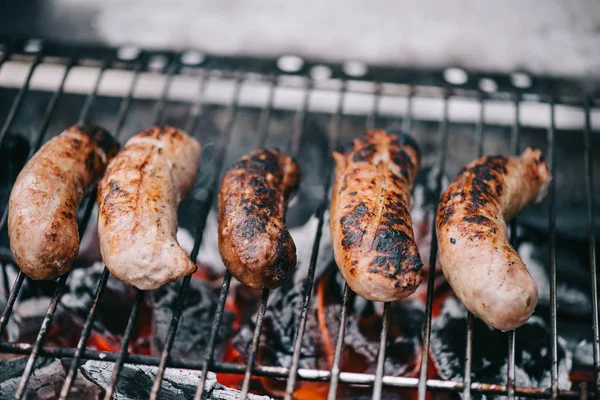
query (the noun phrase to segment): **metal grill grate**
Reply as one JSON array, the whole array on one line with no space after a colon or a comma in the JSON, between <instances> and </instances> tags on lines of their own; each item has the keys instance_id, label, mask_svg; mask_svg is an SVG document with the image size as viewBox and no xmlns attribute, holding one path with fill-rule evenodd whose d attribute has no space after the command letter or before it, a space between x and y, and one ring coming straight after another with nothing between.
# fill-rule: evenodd
<instances>
[{"instance_id":1,"label":"metal grill grate","mask_svg":"<svg viewBox=\"0 0 600 400\"><path fill-rule=\"evenodd\" d=\"M332 370L299 369L301 345L305 331L322 231L331 171L323 174L324 195L317 210L318 225L313 243L308 276L305 282L300 327L294 339L292 363L289 368L256 364L263 319L269 296L269 290L263 291L247 365L214 361L215 346L232 275L225 273L204 361L172 358L170 354L180 319L191 276L183 278L161 356L128 354L128 348L145 292L138 291L124 332L120 352L114 353L87 349L98 305L108 281L109 273L105 267L76 348L48 347L44 341L69 275L60 278L34 344L0 341L0 352L28 355L28 361L16 393L16 398L23 398L37 358L47 356L71 359L71 365L60 396L66 399L82 360L89 359L115 362L115 366L106 398L112 397L124 362L158 366L158 373L152 389L152 397L157 399L166 366L203 371L195 398L200 398L206 385L206 371L223 372L243 375L242 398L247 398L251 376L265 376L287 379L286 398L291 398L298 380L330 382L329 398L334 400L339 383L369 385L373 387L373 399L381 399L383 386L415 389L420 400L424 400L428 391L460 392L466 400L475 392L496 395L548 398L588 396L587 386L566 391L558 389L556 290L556 186L552 184L549 195L550 271L552 362L550 387L515 387L515 331L507 333L509 365L505 382L481 383L471 381L473 341L473 316L468 314L464 381L428 380L429 351L432 317L434 274L429 275L423 334L423 351L419 378L387 376L384 366L386 342L393 304L385 303L375 375L340 371L340 363L348 312L350 289L345 285ZM41 64L56 63L67 66L47 105L29 157L42 145L68 77L75 66L90 65L99 70L94 83L83 104L78 121L87 121L98 97L102 79L110 68L133 71L134 76L114 119L113 133L119 138L129 115L139 74L152 69L152 61L157 54L167 59L157 71L167 78L154 107L152 123L158 124L164 121L173 79L176 75L188 75L200 81L200 93L189 104L189 112L182 125L189 132L194 132L206 102L206 85L212 80L227 78L233 80L234 90L227 106L226 122L214 153L214 171L222 171L239 107L241 88L246 81L258 81L268 84L267 103L262 105L257 132L259 145L264 144L269 133L269 123L275 101L275 90L286 85L285 77L299 77L302 99L297 109L288 151L298 154L305 118L311 111L311 97L320 80L310 74L316 64L306 63L293 73L283 74L272 61L207 56L200 65L186 65L185 53L156 53L143 51L128 60L120 59L116 49L90 48L48 44L28 54L27 42L0 40L5 45L0 56L0 65L9 60L19 60L30 63L30 68L14 99L0 131L0 143L4 140L24 102L35 72ZM559 167L556 162L556 104L565 104L582 108L585 114L584 137L585 190L587 203L593 318L593 346L596 386L600 386L600 361L592 170L591 117L596 97L581 92L575 83L540 78L528 89L516 89L506 76L472 74L467 83L456 86L445 81L443 72L373 68L359 79L374 84L369 93L373 100L366 121L367 127L376 127L386 83L397 83L403 89L391 95L406 97L406 110L402 111L404 128L410 130L414 120L413 99L418 96L439 98L443 103L443 112L439 127L436 192L439 198L448 150L449 100L453 98L475 99L480 107L475 125L475 138L479 156L483 153L486 105L492 100L511 101L514 105L510 146L514 155L520 151L521 121L521 103L527 101L548 103L551 110L546 152L553 172ZM346 75L340 66L330 65L329 71L341 84L333 89L325 89L336 94L336 104L330 116L329 150L338 147L347 94L358 91L349 88L357 78ZM191 257L197 259L207 216L218 186L218 172L213 174L208 195L198 206L201 211ZM8 321L25 279L20 272L10 292L0 319L0 336L4 335ZM80 225L82 234L90 218L95 196L91 195L85 203ZM482 77L491 77L498 83L498 90L493 93L484 92L477 84ZM435 269L437 250L434 236L430 254L431 270ZM7 207L0 221L0 230L6 229ZM3 263L4 283L8 282L6 267ZM514 238L517 226L513 223L510 230Z\"/></svg>"}]
</instances>

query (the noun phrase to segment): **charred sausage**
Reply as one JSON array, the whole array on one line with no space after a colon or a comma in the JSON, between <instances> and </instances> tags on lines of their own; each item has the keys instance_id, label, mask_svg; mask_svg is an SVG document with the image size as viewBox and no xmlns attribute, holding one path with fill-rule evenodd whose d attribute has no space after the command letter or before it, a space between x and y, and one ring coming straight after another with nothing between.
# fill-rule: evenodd
<instances>
[{"instance_id":1,"label":"charred sausage","mask_svg":"<svg viewBox=\"0 0 600 400\"><path fill-rule=\"evenodd\" d=\"M287 202L300 183L301 177L300 169L293 158L276 149L269 148L257 150L251 154L243 157L226 173L222 181L219 196L218 234L219 240L219 250L224 263L232 275L245 285L255 289L275 288L291 276L296 265L296 248L285 224L284 218Z\"/></svg>"},{"instance_id":2,"label":"charred sausage","mask_svg":"<svg viewBox=\"0 0 600 400\"><path fill-rule=\"evenodd\" d=\"M331 218L330 227L335 259L341 273L348 284L356 293L367 299L375 301L390 301L403 298L413 293L421 282L423 265L414 238L410 212L412 187L420 164L419 148L413 139L405 133L394 134L381 130L374 130L355 140L352 149L344 154L334 153L336 165L331 204Z\"/></svg>"},{"instance_id":3,"label":"charred sausage","mask_svg":"<svg viewBox=\"0 0 600 400\"><path fill-rule=\"evenodd\" d=\"M118 143L103 129L87 125L71 127L46 143L27 163L19 174L11 192L9 203L8 224L11 251L17 264L26 275L35 280L54 279L70 270L79 250L79 236L77 218L77 209L86 191L103 173L109 161L118 152Z\"/></svg>"},{"instance_id":4,"label":"charred sausage","mask_svg":"<svg viewBox=\"0 0 600 400\"><path fill-rule=\"evenodd\" d=\"M515 329L525 323L534 311L538 296L537 286L515 250L509 243L506 223L529 204L540 202L546 194L551 178L550 170L540 151L529 148L519 157L489 156L480 158L467 165L454 179L441 197L436 220L439 260L444 274L457 296L470 311L491 326L504 331Z\"/></svg>"},{"instance_id":5,"label":"charred sausage","mask_svg":"<svg viewBox=\"0 0 600 400\"><path fill-rule=\"evenodd\" d=\"M172 127L152 127L141 132L129 139L124 148L112 161L99 185L98 198L99 211L98 232L102 256L110 272L118 279L141 290L152 290L195 271L196 265L176 240L178 205L193 185L199 165L201 148L199 142L182 131Z\"/></svg>"}]
</instances>

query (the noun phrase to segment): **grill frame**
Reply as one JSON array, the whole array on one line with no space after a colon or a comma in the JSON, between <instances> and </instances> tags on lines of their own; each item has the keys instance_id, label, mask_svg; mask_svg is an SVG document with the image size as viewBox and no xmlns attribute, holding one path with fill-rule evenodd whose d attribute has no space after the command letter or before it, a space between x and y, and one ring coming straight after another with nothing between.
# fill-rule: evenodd
<instances>
[{"instance_id":1,"label":"grill frame","mask_svg":"<svg viewBox=\"0 0 600 400\"><path fill-rule=\"evenodd\" d=\"M392 304L385 304L376 374L347 373L339 371L350 289L345 286L332 371L299 368L300 349L314 282L314 275L328 199L326 193L317 210L318 226L313 244L308 276L305 282L301 318L301 328L294 339L294 352L291 368L255 365L264 314L270 291L263 291L248 363L244 365L213 361L216 339L231 281L229 271L225 275L209 340L207 355L203 361L172 359L170 353L191 276L185 277L178 296L162 354L158 357L128 354L128 348L144 292L138 291L118 354L85 349L91 333L96 310L109 276L106 267L99 281L91 308L76 349L44 346L43 342L69 275L60 278L34 345L0 341L0 352L29 355L29 359L15 396L22 399L37 356L48 356L73 359L61 395L66 399L81 360L90 359L116 362L112 381L105 398L111 398L124 362L159 366L151 397L157 399L166 366L201 370L203 374L195 397L199 399L203 391L207 371L236 373L244 376L242 398L247 396L252 375L287 378L286 399L290 399L297 380L330 382L329 398L334 400L338 383L373 384L373 399L380 398L383 386L417 389L419 400L425 400L427 390L461 392L464 399L469 399L472 392L538 398L579 397L588 395L587 385L568 391L558 390L556 290L556 189L553 181L549 194L551 329L552 349L551 388L531 388L515 387L515 331L508 333L508 353L509 365L506 385L471 382L471 363L473 332L473 315L468 314L464 378L462 382L427 379L432 314L434 273L429 274L420 376L416 378L387 376L384 371L385 347ZM439 129L439 154L437 165L436 193L439 199L447 154L449 99L453 97L477 98L481 110L475 125L479 156L483 153L486 100L511 99L516 107L511 137L511 151L516 155L520 149L520 105L524 100L550 104L551 117L547 132L548 160L554 174L556 170L555 119L555 104L567 104L582 108L585 112L584 153L593 314L593 344L596 387L600 387L600 348L595 251L591 110L597 103L597 94L585 92L578 81L536 77L531 88L521 90L514 87L506 75L470 73L470 78L464 85L452 86L444 80L443 71L388 68L372 68L360 79L377 83L374 100L366 127L374 127L379 114L382 81L409 85L407 109L402 124L409 131L413 122L413 100L420 87L437 87L444 102L444 110ZM27 40L0 39L0 43L10 43L0 57L0 65L11 59L23 59L32 63L23 85L19 89L0 131L1 144L21 107L36 68L50 58L66 67L60 86L54 91L48 104L29 157L41 146L57 103L63 93L66 80L73 66L91 63L99 67L99 74L81 109L78 121L85 123L94 104L102 78L109 68L120 68L134 71L134 78L126 96L122 98L113 133L119 137L130 110L139 73L150 70L149 61L153 55L166 56L167 61L160 71L167 79L153 111L153 124L159 124L163 120L173 77L189 67L180 62L183 52L144 51L134 60L124 61L117 59L117 49L45 43L39 53L23 54ZM284 74L277 68L275 60L208 56L200 66L201 92L191 104L185 127L191 133L202 113L205 86L213 74L232 76L235 81L234 95L229 105L225 128L217 145L216 172L223 169L223 155L229 144L238 108L242 83L258 73L271 84L267 103L262 109L257 131L260 146L266 141L277 78L282 75L301 75L306 82L302 106L297 110L289 151L297 155L315 81L309 77L310 68L321 63L306 63L294 74ZM332 113L328 135L330 151L337 147L348 82L354 79L344 74L341 66L330 64L333 79L341 79L336 110ZM194 260L200 248L205 222L216 193L219 173L215 173L210 184L210 193L201 206L202 212L191 255ZM23 273L19 272L0 319L0 337L4 334L11 313L24 279ZM491 77L498 82L498 92L492 94L483 92L476 86L480 77ZM80 226L84 232L94 201L86 201ZM431 271L435 270L437 240L432 228ZM7 215L6 211L0 221L0 229L6 229ZM329 170L324 179L327 194L331 179ZM513 221L510 227L511 236L515 237L516 225ZM8 283L5 264L3 264L4 283Z\"/></svg>"}]
</instances>

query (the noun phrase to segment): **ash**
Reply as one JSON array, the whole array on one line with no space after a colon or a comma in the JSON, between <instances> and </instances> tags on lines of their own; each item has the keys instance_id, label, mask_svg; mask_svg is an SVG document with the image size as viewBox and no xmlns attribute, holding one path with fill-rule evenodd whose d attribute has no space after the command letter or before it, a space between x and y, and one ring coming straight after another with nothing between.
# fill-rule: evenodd
<instances>
[{"instance_id":1,"label":"ash","mask_svg":"<svg viewBox=\"0 0 600 400\"><path fill-rule=\"evenodd\" d=\"M149 398L151 390L157 371L157 367L151 366L125 364L123 368L113 398L119 400L132 400ZM193 399L202 373L195 371L183 370L174 368L166 368L161 385L160 399ZM110 362L96 361L90 360L80 367L81 373L89 380L105 390L110 386L114 364ZM240 391L228 388L218 383L215 374L208 372L203 398L213 400L232 400L240 398ZM256 400L269 400L269 397L249 394L247 399Z\"/></svg>"},{"instance_id":2,"label":"ash","mask_svg":"<svg viewBox=\"0 0 600 400\"><path fill-rule=\"evenodd\" d=\"M65 368L59 359L38 357L34 365L34 369L27 385L27 391L25 397L30 400L45 400L58 398L61 389L66 377ZM4 400L13 399L28 359L27 357L20 357L0 363L0 400ZM69 399L80 400L95 398L99 398L100 390L94 385L90 383L85 379L78 376L74 381L69 395Z\"/></svg>"},{"instance_id":3,"label":"ash","mask_svg":"<svg viewBox=\"0 0 600 400\"><path fill-rule=\"evenodd\" d=\"M205 282L197 279L192 278L184 303L184 307L171 352L172 357L198 360L205 356L218 299ZM162 351L172 317L172 311L183 281L179 281L165 285L153 292L154 308L152 323L153 327L152 342L153 350L158 353ZM224 309L223 317L219 330L215 350L215 358L220 359L225 342L232 334L233 313Z\"/></svg>"},{"instance_id":4,"label":"ash","mask_svg":"<svg viewBox=\"0 0 600 400\"><path fill-rule=\"evenodd\" d=\"M450 296L444 303L441 315L432 321L431 350L433 360L441 377L447 380L463 380L466 340L466 310L456 298ZM528 387L549 387L551 383L550 367L551 363L551 352L549 328L541 318L533 316L527 323L517 330L515 348L515 377L517 386ZM508 362L508 351L507 334L491 328L475 317L474 322L473 343L472 379L478 382L493 383L506 381ZM565 341L558 337L558 351L559 389L571 389L569 374L572 367L572 354L566 347ZM484 399L483 395L474 395Z\"/></svg>"}]
</instances>

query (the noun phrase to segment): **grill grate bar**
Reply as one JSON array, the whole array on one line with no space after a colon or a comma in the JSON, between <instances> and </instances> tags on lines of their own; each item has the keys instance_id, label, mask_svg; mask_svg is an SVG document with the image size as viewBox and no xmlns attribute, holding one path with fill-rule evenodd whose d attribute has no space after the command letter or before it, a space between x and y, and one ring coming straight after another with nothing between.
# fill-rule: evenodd
<instances>
[{"instance_id":1,"label":"grill grate bar","mask_svg":"<svg viewBox=\"0 0 600 400\"><path fill-rule=\"evenodd\" d=\"M597 272L596 256L595 219L594 211L593 174L593 168L592 163L593 161L591 135L592 133L590 111L590 104L589 99L586 99L585 106L585 121L584 140L585 150L584 154L586 185L586 194L588 221L589 253L590 260L591 282L593 317L593 351L595 370L596 392L597 398L600 391L600 337L599 318Z\"/></svg>"},{"instance_id":2,"label":"grill grate bar","mask_svg":"<svg viewBox=\"0 0 600 400\"><path fill-rule=\"evenodd\" d=\"M220 326L231 281L231 275L227 269L224 276L219 298L215 312L215 316L211 328L211 332L209 337L208 350L202 365L202 374L195 396L196 399L201 399L203 394L206 381L206 376L210 365L212 365L216 343L217 334ZM229 105L226 120L226 125L223 132L217 152L216 160L217 164L216 171L213 175L213 180L211 183L211 193L207 198L211 205L216 191L217 180L220 175L223 168L224 159L225 152L229 144L233 128L237 113L241 88L241 77L237 75L232 100Z\"/></svg>"},{"instance_id":3,"label":"grill grate bar","mask_svg":"<svg viewBox=\"0 0 600 400\"><path fill-rule=\"evenodd\" d=\"M413 118L414 103L415 87L411 85L409 92L407 96L407 103L406 108L405 117L402 121L402 130L408 133L410 133L412 129L414 117Z\"/></svg>"},{"instance_id":4,"label":"grill grate bar","mask_svg":"<svg viewBox=\"0 0 600 400\"><path fill-rule=\"evenodd\" d=\"M473 342L473 327L474 317L472 313L467 310L467 329L465 353L465 365L463 377L463 392L462 396L463 400L467 400L471 399L471 381ZM485 99L483 93L479 96L479 113L475 128L475 142L477 146L477 156L479 157L483 156L484 148L485 120Z\"/></svg>"},{"instance_id":5,"label":"grill grate bar","mask_svg":"<svg viewBox=\"0 0 600 400\"><path fill-rule=\"evenodd\" d=\"M128 347L135 329L135 325L139 311L140 305L143 300L145 292L138 289L136 296L123 336L120 349L115 361L115 363L111 377L111 382L106 391L104 399L108 400L112 399L125 359L125 358L129 356L128 351Z\"/></svg>"},{"instance_id":6,"label":"grill grate bar","mask_svg":"<svg viewBox=\"0 0 600 400\"><path fill-rule=\"evenodd\" d=\"M30 377L40 349L47 333L55 313L59 301L66 287L66 282L71 272L66 272L59 280L38 334L15 394L15 398L22 398L25 394L27 383ZM95 201L96 188L95 187L87 197L83 215L79 223L79 236L82 237L88 225L91 214ZM54 102L50 111L47 115L46 124L40 132L36 146L30 153L29 157L31 157L36 149L40 147L52 113L59 95L53 97ZM95 82L93 90L87 97L87 99L95 99L100 82L105 68L103 68L98 75ZM85 122L93 101L86 101L80 115L80 121ZM72 59L63 77L58 94L62 93L67 76L73 63Z\"/></svg>"},{"instance_id":7,"label":"grill grate bar","mask_svg":"<svg viewBox=\"0 0 600 400\"><path fill-rule=\"evenodd\" d=\"M87 342L91 334L98 304L105 288L109 277L109 270L105 267L100 278L96 291L92 305L89 311L88 316L82 330L80 338L67 375L60 394L59 400L67 399L67 397L71 389L73 382L76 377L82 354L85 350Z\"/></svg>"},{"instance_id":8,"label":"grill grate bar","mask_svg":"<svg viewBox=\"0 0 600 400\"><path fill-rule=\"evenodd\" d=\"M25 395L26 385L33 371L34 364L41 348L44 339L47 333L61 296L65 288L66 280L68 279L69 273L67 273L60 278L49 306L46 314L42 323L35 342L31 350L28 360L17 388L15 392L15 399L21 399Z\"/></svg>"},{"instance_id":9,"label":"grill grate bar","mask_svg":"<svg viewBox=\"0 0 600 400\"><path fill-rule=\"evenodd\" d=\"M368 116L366 122L366 128L369 130L375 129L377 124L377 120L379 116L380 107L381 103L381 84L377 82L377 85L373 95L373 99L372 112Z\"/></svg>"},{"instance_id":10,"label":"grill grate bar","mask_svg":"<svg viewBox=\"0 0 600 400\"><path fill-rule=\"evenodd\" d=\"M328 382L333 378L331 372L326 370L308 369L299 368L298 373L299 377L306 381ZM339 378L340 382L350 384L372 384L375 378L373 374L341 372ZM384 376L383 385L411 389L418 389L418 378ZM459 391L463 389L463 382L428 379L427 388L436 391ZM264 366L255 366L254 375L278 378L287 378L290 369L284 367ZM70 358L75 354L76 348L54 347L49 346L40 348L39 355L45 357ZM505 385L481 383L472 383L472 391L485 394L506 395L508 390ZM516 396L531 398L549 398L551 394L548 389L532 387L515 387ZM30 354L33 346L28 343L14 343L0 342L0 350L14 354ZM243 374L245 370L245 365L221 362L215 362L211 367L216 372L239 374ZM104 361L116 361L119 355L118 353L87 350L82 354L82 359L90 359ZM126 362L144 365L159 365L160 357L135 354L127 354ZM199 370L202 368L202 362L182 359L170 359L169 367ZM571 390L559 390L559 397L579 397L580 392Z\"/></svg>"},{"instance_id":11,"label":"grill grate bar","mask_svg":"<svg viewBox=\"0 0 600 400\"><path fill-rule=\"evenodd\" d=\"M269 88L268 97L266 105L261 111L257 127L257 130L259 134L259 140L258 147L264 147L268 135L268 131L271 114L273 106L274 96L276 85L276 78L271 78Z\"/></svg>"},{"instance_id":12,"label":"grill grate bar","mask_svg":"<svg viewBox=\"0 0 600 400\"><path fill-rule=\"evenodd\" d=\"M111 382L105 394L105 400L111 400L118 382L125 358L128 354L128 348L135 329L135 325L139 312L140 307L145 295L144 291L138 290L136 296L124 333L119 352L119 356L115 364L111 378ZM168 77L164 88L153 112L153 123L158 123L162 118L162 114L166 104L166 98L168 95L169 89L173 81ZM165 73L172 75L176 66L175 61L166 67ZM127 102L123 116L123 121L127 118L131 103ZM136 78L137 75L134 75L134 81L130 88L130 95L135 88ZM123 126L123 122L117 126Z\"/></svg>"},{"instance_id":13,"label":"grill grate bar","mask_svg":"<svg viewBox=\"0 0 600 400\"><path fill-rule=\"evenodd\" d=\"M340 379L340 365L345 333L348 310L348 304L351 290L346 282L344 285L344 291L340 316L340 325L338 330L338 334L331 373L331 381L328 396L328 400L335 400L336 398L337 387Z\"/></svg>"},{"instance_id":14,"label":"grill grate bar","mask_svg":"<svg viewBox=\"0 0 600 400\"><path fill-rule=\"evenodd\" d=\"M88 341L92 331L98 304L108 281L109 273L108 269L104 267L103 271L98 284L92 305L89 311L87 319L83 326L81 335L67 376L61 390L60 399L66 399L76 376L82 354L85 350ZM126 119L131 103L132 95L136 85L141 65L139 62L135 68L132 81L127 96L121 101L118 113L117 113L115 130L114 135L117 140L120 135L121 129ZM99 85L96 85L94 91L97 91ZM96 197L92 195L92 200Z\"/></svg>"},{"instance_id":15,"label":"grill grate bar","mask_svg":"<svg viewBox=\"0 0 600 400\"><path fill-rule=\"evenodd\" d=\"M197 98L193 101L188 112L186 123L184 125L184 131L185 131L193 135L196 130L197 124L204 111L204 98L207 78L206 78L204 69L200 71L202 71L199 76L199 87L198 94Z\"/></svg>"},{"instance_id":16,"label":"grill grate bar","mask_svg":"<svg viewBox=\"0 0 600 400\"><path fill-rule=\"evenodd\" d=\"M103 62L98 73L98 77L96 80L91 94L87 96L85 101L80 113L77 124L84 124L87 120L93 104L97 96L98 91L103 75L109 64L109 60L107 59L103 61Z\"/></svg>"},{"instance_id":17,"label":"grill grate bar","mask_svg":"<svg viewBox=\"0 0 600 400\"><path fill-rule=\"evenodd\" d=\"M375 377L373 393L372 397L374 400L381 399L382 393L384 369L385 369L385 353L390 320L392 302L385 302L384 307L382 325L380 336L380 342L377 359L377 363Z\"/></svg>"},{"instance_id":18,"label":"grill grate bar","mask_svg":"<svg viewBox=\"0 0 600 400\"><path fill-rule=\"evenodd\" d=\"M329 201L329 192L331 180L330 175L331 171L328 171L325 175L325 180L324 197L317 211L318 219L318 224L312 251L308 275L305 282L304 293L300 326L298 333L295 340L294 351L291 369L288 378L285 399L291 399L296 382L303 336L305 331L308 313L308 308L313 288L314 280L314 276L322 232L324 219L324 214ZM332 124L329 151L332 151L337 145L341 120L340 119L343 109L346 90L346 82L343 82L340 92L336 112L332 118ZM312 84L309 84L303 104L303 108L298 112L298 118L303 117L309 104L309 95ZM302 129L298 129L295 134L300 138ZM302 123L298 121L297 128L301 127Z\"/></svg>"},{"instance_id":19,"label":"grill grate bar","mask_svg":"<svg viewBox=\"0 0 600 400\"><path fill-rule=\"evenodd\" d=\"M515 335L515 330L508 332L508 360L507 377L508 399L513 400L515 396L515 344L516 340ZM511 153L516 156L519 156L520 146L520 137L521 133L520 118L520 97L517 95L514 102L515 112L511 135ZM514 218L509 224L509 235L511 244L516 250L517 234L517 218Z\"/></svg>"},{"instance_id":20,"label":"grill grate bar","mask_svg":"<svg viewBox=\"0 0 600 400\"><path fill-rule=\"evenodd\" d=\"M267 306L270 289L263 289L262 295L257 317L250 351L245 371L243 383L240 396L241 400L246 400L249 393L250 382L257 357L260 337L263 321Z\"/></svg>"},{"instance_id":21,"label":"grill grate bar","mask_svg":"<svg viewBox=\"0 0 600 400\"><path fill-rule=\"evenodd\" d=\"M295 156L299 154L300 149L301 145L302 133L304 130L306 116L310 103L311 94L313 86L313 82L309 79L306 84L306 87L300 109L297 112L294 121L294 134L292 140L289 144L288 150L290 155L291 154Z\"/></svg>"},{"instance_id":22,"label":"grill grate bar","mask_svg":"<svg viewBox=\"0 0 600 400\"><path fill-rule=\"evenodd\" d=\"M555 121L555 107L554 102L550 102L550 111L551 114L547 140L548 142L548 161L550 166L553 179L550 184L549 193L549 222L550 242L549 246L550 264L550 302L551 336L551 381L552 399L558 399L558 357L557 350L558 346L557 341L557 294L556 290L557 282L556 259L556 182L557 178L556 171L556 164L557 166L555 135L556 130Z\"/></svg>"},{"instance_id":23,"label":"grill grate bar","mask_svg":"<svg viewBox=\"0 0 600 400\"><path fill-rule=\"evenodd\" d=\"M0 146L3 141L19 110L25 96L29 89L31 79L37 67L40 63L42 58L42 54L38 54L34 60L29 70L25 80L23 84L20 88L12 104L8 114L2 127L0 130ZM63 86L61 85L61 91Z\"/></svg>"},{"instance_id":24,"label":"grill grate bar","mask_svg":"<svg viewBox=\"0 0 600 400\"><path fill-rule=\"evenodd\" d=\"M325 183L324 198L316 212L318 222L312 249L308 273L304 283L304 293L302 307L300 325L294 343L294 348L292 361L286 387L285 400L291 400L296 383L302 345L302 341L305 331L309 307L314 284L314 276L319 252L324 220L324 215L327 205L329 186L329 174L325 174L326 178ZM294 124L294 135L290 146L290 150L295 158L298 155L303 131L306 113L310 103L310 97L312 85L312 81L309 81L305 91L302 104L295 117Z\"/></svg>"},{"instance_id":25,"label":"grill grate bar","mask_svg":"<svg viewBox=\"0 0 600 400\"><path fill-rule=\"evenodd\" d=\"M432 223L432 234L430 253L429 271L425 314L425 322L423 330L423 351L421 360L420 373L418 380L418 400L426 400L428 364L431 333L432 312L437 252L436 217L434 216ZM435 186L435 197L433 210L436 210L441 192L441 181L444 173L447 151L449 96L446 94L444 102L443 120L440 125L440 134L438 150L440 154L438 161Z\"/></svg>"},{"instance_id":26,"label":"grill grate bar","mask_svg":"<svg viewBox=\"0 0 600 400\"><path fill-rule=\"evenodd\" d=\"M168 99L168 95L172 84L174 74L178 70L179 66L178 57L175 57L168 67L166 73L166 81L158 101L155 106L153 114L154 116L152 124L155 125L160 125L164 117L164 111L166 107Z\"/></svg>"}]
</instances>

